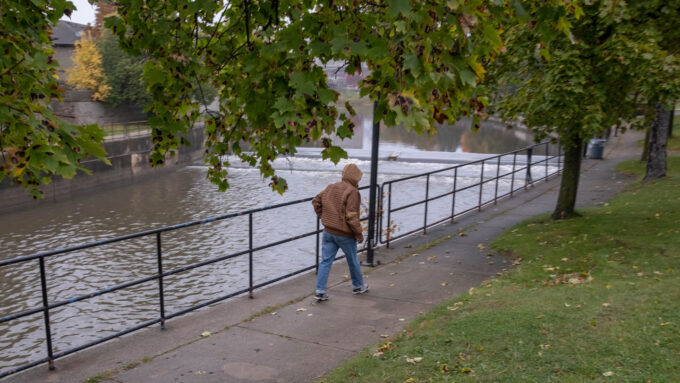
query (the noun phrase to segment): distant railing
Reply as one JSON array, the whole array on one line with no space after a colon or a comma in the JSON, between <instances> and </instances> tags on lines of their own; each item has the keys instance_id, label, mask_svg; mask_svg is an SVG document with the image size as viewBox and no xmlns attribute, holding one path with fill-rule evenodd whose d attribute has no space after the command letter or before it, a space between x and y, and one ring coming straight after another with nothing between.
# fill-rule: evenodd
<instances>
[{"instance_id":1,"label":"distant railing","mask_svg":"<svg viewBox=\"0 0 680 383\"><path fill-rule=\"evenodd\" d=\"M105 132L105 141L109 141L147 136L150 136L151 128L147 121L133 121L131 122L103 125L99 125L99 128Z\"/></svg>"},{"instance_id":2,"label":"distant railing","mask_svg":"<svg viewBox=\"0 0 680 383\"><path fill-rule=\"evenodd\" d=\"M253 241L253 218L257 214L288 206L308 203L313 199L309 198L209 218L74 246L42 252L26 256L0 261L0 267L37 261L39 267L42 302L40 306L0 317L0 324L33 315L42 314L44 321L46 348L45 357L0 373L1 378L46 362L54 370L54 360L160 322L163 329L167 320L215 303L246 293L252 296L254 290L314 269L318 269L321 227L318 218L316 222L316 230L256 247ZM516 151L444 169L385 182L377 191L379 198L379 214L375 224L379 228L380 242L388 245L394 240L430 227L493 202L515 192L515 173L524 172L525 176L523 183L519 182L520 187L526 187L534 182L559 172L561 167L559 149L556 156L548 156L548 142ZM155 239L157 273L146 277L122 283L89 293L54 302L48 299L47 278L45 270L45 258L104 245L131 240L139 237L151 237ZM53 337L50 326L50 312L57 308L152 281L158 281L158 318L138 324L124 330L63 351L55 352L52 345ZM164 270L163 263L162 238L163 233L180 230L197 225L244 216L248 216L248 249L170 270ZM241 289L173 313L165 313L164 278L173 275L242 256L248 256L249 284ZM253 253L311 236L316 236L315 264L300 269L257 284L253 281ZM422 227L394 236L383 225L382 217L386 212L388 225L393 214L420 204L424 205L424 219ZM392 208L392 188L396 183L426 177L425 199L402 206ZM451 215L444 220L428 223L428 207L430 202L452 195ZM451 191L433 197L429 195L431 177L453 171L453 187ZM477 186L480 190L477 206L456 212L456 194ZM478 183L461 187L457 185L458 176L461 169L482 164ZM483 186L495 180L495 192L492 199L483 200ZM510 192L498 194L499 180L511 177ZM500 175L501 159L512 156L512 170ZM497 167L495 177L485 178L484 166L495 161ZM541 163L545 164L545 175L535 180L531 179L532 171ZM537 161L532 160L532 152L545 144L545 156ZM526 151L526 163L518 166L518 154ZM557 158L557 170L549 171L548 161ZM386 211L382 211L384 195L386 191L387 200ZM359 190L370 188L366 185ZM366 251L364 246L359 252ZM339 255L336 260L345 257Z\"/></svg>"},{"instance_id":3,"label":"distant railing","mask_svg":"<svg viewBox=\"0 0 680 383\"><path fill-rule=\"evenodd\" d=\"M384 182L380 187L381 196L378 219L379 237L380 243L389 246L391 241L422 231L424 233L431 227L446 222L453 222L455 218L487 205L507 196L512 196L518 188L526 188L535 182L546 179L560 172L562 167L561 149L558 144L554 155L550 155L550 141L542 143L511 152L438 170ZM397 207L393 207L393 185L424 178L425 186L424 199L406 203ZM414 229L406 230L394 236L396 229L392 221L394 214L423 204L423 225ZM431 202L447 197L451 196L450 214L433 222L428 221L428 208ZM442 177L452 177L452 190L434 196L430 195L431 178L435 176ZM456 211L456 194L478 188L477 204ZM459 182L460 175L463 171L473 167L479 167L478 182L461 186ZM500 181L509 179L508 191L499 193ZM484 169L490 165L495 167L495 174L489 175ZM490 183L494 193L484 193L484 187ZM538 170L545 170L540 177L534 179L534 173ZM511 166L511 170L501 174L502 166ZM516 179L518 173L525 175L523 180ZM539 148L544 150L541 156L535 155ZM554 166L548 166L552 159ZM383 208L385 198L388 200ZM386 222L382 221L386 214Z\"/></svg>"}]
</instances>

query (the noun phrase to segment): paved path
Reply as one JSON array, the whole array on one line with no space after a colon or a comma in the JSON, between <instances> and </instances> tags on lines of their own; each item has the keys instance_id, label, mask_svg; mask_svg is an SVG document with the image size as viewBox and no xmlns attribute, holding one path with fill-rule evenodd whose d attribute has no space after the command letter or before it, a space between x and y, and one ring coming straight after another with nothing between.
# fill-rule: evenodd
<instances>
[{"instance_id":1,"label":"paved path","mask_svg":"<svg viewBox=\"0 0 680 383\"><path fill-rule=\"evenodd\" d=\"M344 263L335 263L329 281L329 302L316 303L312 297L315 275L311 273L255 292L255 300L242 297L169 321L166 330L151 328L56 361L57 370L49 373L46 367L39 367L8 378L6 382L81 382L98 375L101 382L135 383L174 382L194 383L253 382L306 382L316 380L366 347L382 340L381 336L397 334L411 321L437 304L465 292L510 267L510 261L499 255L488 257L489 249L479 249L514 225L537 214L552 212L556 202L559 181L554 179L539 184L480 212L464 216L455 223L442 225L428 231L427 235L417 235L395 242L392 249L380 249L375 256L384 263L376 268L364 270L371 289L367 294L354 296L345 275L349 273ZM604 160L585 160L579 191L578 208L602 204L624 188L632 179L613 170L620 161L639 157L640 149L634 143L643 136L635 131L610 139L606 146Z\"/></svg>"}]
</instances>

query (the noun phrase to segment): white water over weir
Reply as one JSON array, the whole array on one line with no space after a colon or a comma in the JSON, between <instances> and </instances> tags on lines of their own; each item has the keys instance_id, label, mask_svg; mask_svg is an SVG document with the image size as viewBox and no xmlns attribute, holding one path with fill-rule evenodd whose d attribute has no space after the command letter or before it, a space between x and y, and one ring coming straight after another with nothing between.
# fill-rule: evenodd
<instances>
[{"instance_id":1,"label":"white water over weir","mask_svg":"<svg viewBox=\"0 0 680 383\"><path fill-rule=\"evenodd\" d=\"M205 178L205 167L200 165L185 167L175 172L132 185L3 216L0 220L0 261L164 227L312 197L328 184L339 180L342 167L349 162L356 163L365 174L360 186L368 185L370 164L359 152L350 150L350 158L335 165L314 156L318 149L306 148L300 157L276 160L274 166L289 183L290 190L282 196L272 192L256 170L245 167L233 158L229 175L231 187L226 193L219 193ZM160 233L164 272L242 251L244 255L163 277L166 315L248 288L250 276L248 250L316 231L317 221L310 202L306 202L252 213L252 245L249 241L250 216L247 214ZM390 214L396 231L392 237L423 227L424 204L414 203L452 192L456 188L455 207L451 193L428 203L428 224L444 219L453 211L460 212L476 207L481 199L485 202L525 187L527 151L516 154L394 183L389 196L392 209L411 204L416 205ZM156 234L141 237L44 258L49 304L65 301L138 279L151 278L158 274ZM157 278L138 285L51 309L50 322L54 355L159 318L159 290ZM458 144L452 151L425 151L407 142L381 144L378 184L454 166L459 163L494 155L462 153ZM41 312L0 323L0 373L46 357L45 323ZM43 306L38 259L0 267L0 318ZM316 235L253 252L253 284L257 285L316 264ZM558 158L545 160L545 145L533 150L532 179L537 180L558 171ZM368 206L368 188L362 191L362 205ZM557 147L550 145L548 155L557 155ZM499 180L464 188L503 175ZM382 229L389 225L384 214ZM389 198L384 197L384 210Z\"/></svg>"}]
</instances>

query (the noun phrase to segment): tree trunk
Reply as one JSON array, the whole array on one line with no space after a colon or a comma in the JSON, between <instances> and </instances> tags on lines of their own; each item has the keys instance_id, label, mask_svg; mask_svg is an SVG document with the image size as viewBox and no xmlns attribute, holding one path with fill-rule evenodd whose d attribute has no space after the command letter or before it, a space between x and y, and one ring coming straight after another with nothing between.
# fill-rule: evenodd
<instances>
[{"instance_id":1,"label":"tree trunk","mask_svg":"<svg viewBox=\"0 0 680 383\"><path fill-rule=\"evenodd\" d=\"M651 129L648 127L645 132L645 138L643 144L643 148L642 153L640 159L641 162L647 161L649 144L650 133Z\"/></svg>"},{"instance_id":2,"label":"tree trunk","mask_svg":"<svg viewBox=\"0 0 680 383\"><path fill-rule=\"evenodd\" d=\"M565 154L564 165L558 199L556 207L551 217L554 221L578 216L575 212L575 207L578 185L580 176L581 156L581 148L583 144L583 139L579 137L571 140L565 147Z\"/></svg>"},{"instance_id":3,"label":"tree trunk","mask_svg":"<svg viewBox=\"0 0 680 383\"><path fill-rule=\"evenodd\" d=\"M667 158L667 144L670 115L670 111L664 109L662 103L657 103L655 110L655 118L650 127L650 135L648 147L648 152L646 162L646 173L643 182L661 178L666 176Z\"/></svg>"}]
</instances>

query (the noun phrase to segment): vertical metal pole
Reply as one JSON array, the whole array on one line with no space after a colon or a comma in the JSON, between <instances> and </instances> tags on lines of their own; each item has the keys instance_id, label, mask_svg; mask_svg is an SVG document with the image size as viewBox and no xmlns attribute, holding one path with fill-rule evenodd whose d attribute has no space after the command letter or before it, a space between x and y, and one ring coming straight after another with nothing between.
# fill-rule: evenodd
<instances>
[{"instance_id":1,"label":"vertical metal pole","mask_svg":"<svg viewBox=\"0 0 680 383\"><path fill-rule=\"evenodd\" d=\"M511 180L511 198L514 194L514 183L516 168L516 164L517 152L514 152L513 159L512 175Z\"/></svg>"},{"instance_id":2,"label":"vertical metal pole","mask_svg":"<svg viewBox=\"0 0 680 383\"><path fill-rule=\"evenodd\" d=\"M478 211L481 211L482 201L483 184L484 178L484 172L485 160L482 160L481 167L481 172L479 188L479 190Z\"/></svg>"},{"instance_id":3,"label":"vertical metal pole","mask_svg":"<svg viewBox=\"0 0 680 383\"><path fill-rule=\"evenodd\" d=\"M383 229L382 231L383 215L383 200L384 196L383 191L383 186L381 185L378 189L378 207L376 223L376 244L382 240Z\"/></svg>"},{"instance_id":4,"label":"vertical metal pole","mask_svg":"<svg viewBox=\"0 0 680 383\"><path fill-rule=\"evenodd\" d=\"M428 205L429 197L429 188L430 174L427 174L426 179L425 203L424 216L424 221L423 234L426 234L427 226Z\"/></svg>"},{"instance_id":5,"label":"vertical metal pole","mask_svg":"<svg viewBox=\"0 0 680 383\"><path fill-rule=\"evenodd\" d=\"M392 184L391 182L387 185L389 185L388 190L388 197L387 218L387 227L388 229L386 246L388 249L390 245L391 232L392 228L391 227L391 204L392 188Z\"/></svg>"},{"instance_id":6,"label":"vertical metal pole","mask_svg":"<svg viewBox=\"0 0 680 383\"><path fill-rule=\"evenodd\" d=\"M317 216L316 231L317 229L316 238L316 248L315 255L316 261L315 262L316 268L315 266L316 273L318 273L319 265L319 255L320 235L320 220Z\"/></svg>"},{"instance_id":7,"label":"vertical metal pole","mask_svg":"<svg viewBox=\"0 0 680 383\"><path fill-rule=\"evenodd\" d=\"M160 304L161 329L165 329L165 322L164 297L164 287L163 272L162 261L161 238L161 232L157 232L156 235L157 255L158 275L159 294Z\"/></svg>"},{"instance_id":8,"label":"vertical metal pole","mask_svg":"<svg viewBox=\"0 0 680 383\"><path fill-rule=\"evenodd\" d=\"M375 266L374 259L375 235L375 229L376 197L377 178L378 164L379 144L380 122L376 113L378 102L374 100L373 111L373 126L372 137L371 160L371 168L369 192L369 207L367 253L366 265L371 266ZM378 99L381 97L378 94Z\"/></svg>"},{"instance_id":9,"label":"vertical metal pole","mask_svg":"<svg viewBox=\"0 0 680 383\"><path fill-rule=\"evenodd\" d=\"M454 169L454 178L453 183L452 200L451 219L451 223L453 223L455 219L455 207L457 187L457 179L458 167L457 167L455 168Z\"/></svg>"},{"instance_id":10,"label":"vertical metal pole","mask_svg":"<svg viewBox=\"0 0 680 383\"><path fill-rule=\"evenodd\" d=\"M50 322L47 291L46 276L44 257L39 257L40 272L41 284L42 296L44 320L46 336L47 349L49 370L55 370L53 354L53 350L52 343Z\"/></svg>"},{"instance_id":11,"label":"vertical metal pole","mask_svg":"<svg viewBox=\"0 0 680 383\"><path fill-rule=\"evenodd\" d=\"M526 190L528 184L532 182L531 170L532 160L533 147L529 147L527 151L527 164L525 178L525 184L524 186Z\"/></svg>"},{"instance_id":12,"label":"vertical metal pole","mask_svg":"<svg viewBox=\"0 0 680 383\"><path fill-rule=\"evenodd\" d=\"M498 193L499 179L500 173L500 169L501 157L499 156L498 158L497 165L496 182L495 189L494 204L497 204Z\"/></svg>"},{"instance_id":13,"label":"vertical metal pole","mask_svg":"<svg viewBox=\"0 0 680 383\"><path fill-rule=\"evenodd\" d=\"M546 142L545 157L545 177L547 181L548 175L548 167L549 149L549 142Z\"/></svg>"},{"instance_id":14,"label":"vertical metal pole","mask_svg":"<svg viewBox=\"0 0 680 383\"><path fill-rule=\"evenodd\" d=\"M249 215L249 298L254 298L253 293L253 217L251 212Z\"/></svg>"}]
</instances>

